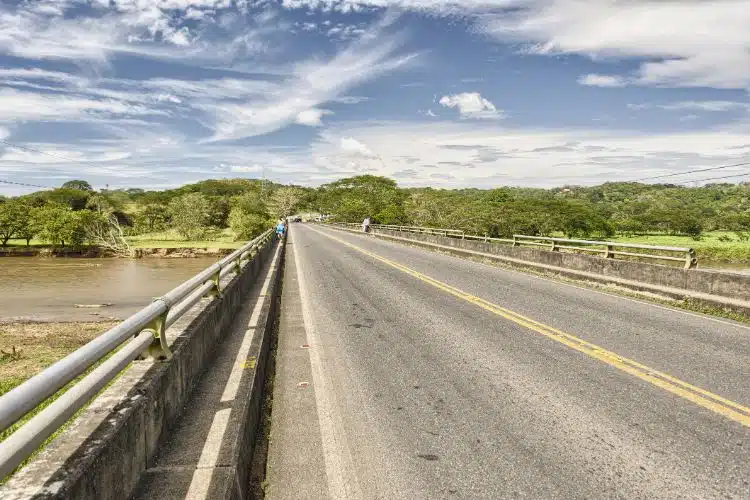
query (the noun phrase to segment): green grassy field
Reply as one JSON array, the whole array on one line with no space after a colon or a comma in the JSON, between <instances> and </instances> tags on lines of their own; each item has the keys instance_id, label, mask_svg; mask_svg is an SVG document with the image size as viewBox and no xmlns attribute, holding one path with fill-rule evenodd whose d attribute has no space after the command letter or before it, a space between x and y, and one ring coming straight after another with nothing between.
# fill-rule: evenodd
<instances>
[{"instance_id":1,"label":"green grassy field","mask_svg":"<svg viewBox=\"0 0 750 500\"><path fill-rule=\"evenodd\" d=\"M128 243L135 248L237 248L243 244L243 241L234 241L234 235L230 229L225 229L217 238L210 240L201 240L187 241L182 239L176 234L170 231L150 233L146 233L141 235L133 236L127 238Z\"/></svg>"},{"instance_id":2,"label":"green grassy field","mask_svg":"<svg viewBox=\"0 0 750 500\"><path fill-rule=\"evenodd\" d=\"M740 241L736 234L727 232L712 232L705 234L699 241L685 236L657 235L644 235L629 237L623 236L612 238L613 241L621 242L694 248L699 261L727 262L740 263L750 263L750 241ZM728 238L732 241L723 241L718 238Z\"/></svg>"},{"instance_id":3,"label":"green grassy field","mask_svg":"<svg viewBox=\"0 0 750 500\"><path fill-rule=\"evenodd\" d=\"M227 248L232 249L237 248L243 244L243 241L234 241L234 235L230 229L225 229L219 236L214 239L208 240L183 240L180 236L175 233L170 231L147 233L135 236L130 236L126 238L129 244L135 248ZM11 239L7 245L11 247L26 247L26 240ZM50 246L48 243L35 239L30 241L30 246L36 248L46 248Z\"/></svg>"},{"instance_id":4,"label":"green grassy field","mask_svg":"<svg viewBox=\"0 0 750 500\"><path fill-rule=\"evenodd\" d=\"M114 326L117 322L80 322L58 323L16 322L14 323L0 323L0 395L4 394L58 360L85 344L104 331ZM40 411L49 405L86 374L82 374L9 428L0 433L0 442ZM47 439L41 447L22 463L27 463L40 450L64 429L74 417ZM0 478L0 485L4 483L7 478ZM92 371L93 367L85 372Z\"/></svg>"}]
</instances>

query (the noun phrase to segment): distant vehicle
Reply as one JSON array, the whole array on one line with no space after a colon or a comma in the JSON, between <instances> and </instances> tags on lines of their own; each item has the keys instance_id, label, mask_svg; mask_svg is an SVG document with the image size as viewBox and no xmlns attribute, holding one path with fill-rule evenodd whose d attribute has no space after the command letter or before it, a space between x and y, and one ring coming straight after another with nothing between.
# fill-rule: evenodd
<instances>
[{"instance_id":1,"label":"distant vehicle","mask_svg":"<svg viewBox=\"0 0 750 500\"><path fill-rule=\"evenodd\" d=\"M302 220L303 219L299 216L294 216L292 217L291 218L291 222L301 222Z\"/></svg>"}]
</instances>

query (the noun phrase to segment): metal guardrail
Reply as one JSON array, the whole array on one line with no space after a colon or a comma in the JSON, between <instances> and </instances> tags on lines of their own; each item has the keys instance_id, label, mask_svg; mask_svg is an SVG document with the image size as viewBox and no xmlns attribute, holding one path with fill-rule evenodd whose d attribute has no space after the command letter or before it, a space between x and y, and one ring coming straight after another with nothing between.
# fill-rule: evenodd
<instances>
[{"instance_id":1,"label":"metal guardrail","mask_svg":"<svg viewBox=\"0 0 750 500\"><path fill-rule=\"evenodd\" d=\"M685 247L676 247L600 241L570 239L519 235L514 235L512 242L513 246L528 245L546 247L551 251L570 250L589 252L601 254L606 258L614 258L618 255L639 258L679 262L683 263L686 270L697 266L697 259L694 249ZM640 253L624 251L617 249L637 249L658 252L667 252L675 254L683 254L679 256L650 253Z\"/></svg>"},{"instance_id":2,"label":"metal guardrail","mask_svg":"<svg viewBox=\"0 0 750 500\"><path fill-rule=\"evenodd\" d=\"M694 249L685 247L678 247L612 242L522 235L513 235L513 239L505 238L496 238L485 236L467 234L463 231L459 230L413 226L383 225L371 225L371 227L409 233L432 234L464 239L477 240L487 242L495 242L517 246L527 245L532 246L544 247L551 251L568 250L600 254L606 258L615 258L619 256L677 262L683 263L685 269L695 268L697 264L697 259ZM635 249L661 253L650 253L630 252L622 249ZM361 224L353 223L332 223L344 226L361 227Z\"/></svg>"},{"instance_id":3,"label":"metal guardrail","mask_svg":"<svg viewBox=\"0 0 750 500\"><path fill-rule=\"evenodd\" d=\"M0 479L8 475L76 412L80 409L133 360L147 352L149 356L162 360L171 358L165 331L204 296L221 296L221 279L229 273L239 273L257 253L258 248L272 237L274 231L270 229L161 297L88 343L0 397L0 432L4 431L55 393L111 353L116 352L44 409L0 443Z\"/></svg>"}]
</instances>

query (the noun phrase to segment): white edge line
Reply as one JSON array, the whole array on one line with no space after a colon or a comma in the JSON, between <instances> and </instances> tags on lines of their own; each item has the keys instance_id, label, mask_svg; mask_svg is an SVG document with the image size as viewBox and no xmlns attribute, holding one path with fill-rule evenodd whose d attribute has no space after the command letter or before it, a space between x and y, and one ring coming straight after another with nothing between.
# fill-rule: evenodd
<instances>
[{"instance_id":1,"label":"white edge line","mask_svg":"<svg viewBox=\"0 0 750 500\"><path fill-rule=\"evenodd\" d=\"M314 391L322 441L322 447L324 458L330 498L337 500L352 500L362 498L353 469L351 462L344 429L336 425L335 409L329 389L326 384L323 366L319 352L321 344L317 337L311 318L310 307L306 291L306 287L299 254L295 246L294 254L300 297L303 321L309 345L313 346L309 351Z\"/></svg>"}]
</instances>

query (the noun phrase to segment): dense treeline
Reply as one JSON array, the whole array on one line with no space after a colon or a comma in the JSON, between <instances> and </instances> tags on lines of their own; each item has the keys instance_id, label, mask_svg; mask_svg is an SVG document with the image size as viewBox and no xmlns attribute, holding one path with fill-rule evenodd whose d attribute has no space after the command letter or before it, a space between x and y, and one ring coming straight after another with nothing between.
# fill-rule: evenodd
<instances>
[{"instance_id":1,"label":"dense treeline","mask_svg":"<svg viewBox=\"0 0 750 500\"><path fill-rule=\"evenodd\" d=\"M335 181L315 189L288 186L248 179L209 180L164 191L134 189L94 191L86 181L71 181L56 189L13 198L0 198L0 244L6 245L10 239L42 240L54 245L73 246L98 243L95 237L106 224L118 226L126 236L171 231L186 240L211 240L229 228L236 239L248 239L271 225L274 219L304 210L330 214L336 221L359 222L366 216L381 224L405 224L464 229L469 232L507 238L513 234L545 235L560 234L570 237L611 237L615 235L665 234L691 236L698 240L704 232L720 230L734 232L741 241L746 241L750 232L750 185L718 184L692 188L673 185L650 185L634 183L608 183L592 187L568 186L552 189L511 188L446 190L429 188L401 189L389 178L365 175Z\"/></svg>"},{"instance_id":2,"label":"dense treeline","mask_svg":"<svg viewBox=\"0 0 750 500\"><path fill-rule=\"evenodd\" d=\"M40 240L55 246L81 247L87 245L101 245L106 237L120 233L126 236L172 231L186 240L212 240L229 227L236 239L248 239L269 227L275 218L291 215L307 198L309 190L246 179L209 180L166 191L147 191L140 189L110 190L95 191L86 181L70 181L55 189L12 198L0 198L0 244L5 247L11 239Z\"/></svg>"},{"instance_id":3,"label":"dense treeline","mask_svg":"<svg viewBox=\"0 0 750 500\"><path fill-rule=\"evenodd\" d=\"M663 234L692 236L697 239L706 231L722 230L735 232L744 242L750 229L750 185L718 184L692 188L673 185L653 185L633 183L608 183L592 187L565 186L553 189L512 188L445 190L428 188L399 189L393 180L371 176L359 176L324 185L316 191L312 203L316 209L331 214L340 221L358 222L368 215L381 224L407 224L462 229L478 234L487 234L494 237L509 237L513 234L544 235L563 234L569 237L610 237L614 235Z\"/></svg>"}]
</instances>

